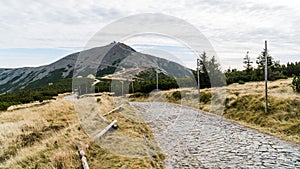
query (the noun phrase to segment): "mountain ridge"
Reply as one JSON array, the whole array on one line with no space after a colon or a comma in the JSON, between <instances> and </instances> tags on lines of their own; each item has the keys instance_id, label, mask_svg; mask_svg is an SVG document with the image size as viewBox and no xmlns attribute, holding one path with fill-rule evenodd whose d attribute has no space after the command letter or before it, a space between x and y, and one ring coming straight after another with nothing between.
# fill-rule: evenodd
<instances>
[{"instance_id":1,"label":"mountain ridge","mask_svg":"<svg viewBox=\"0 0 300 169\"><path fill-rule=\"evenodd\" d=\"M138 52L126 44L118 42L114 42L107 45L93 48L70 54L50 64L36 67L6 68L0 68L0 93L13 92L22 89L32 89L32 84L44 85L46 84L55 82L61 79L76 77L81 74L85 76L89 74L94 74L98 77L102 77L109 74L117 74L127 76L119 72L131 69L154 68L170 76L179 77L186 77L190 75L189 69L177 63L161 58ZM132 78L133 76L128 77L126 78Z\"/></svg>"}]
</instances>

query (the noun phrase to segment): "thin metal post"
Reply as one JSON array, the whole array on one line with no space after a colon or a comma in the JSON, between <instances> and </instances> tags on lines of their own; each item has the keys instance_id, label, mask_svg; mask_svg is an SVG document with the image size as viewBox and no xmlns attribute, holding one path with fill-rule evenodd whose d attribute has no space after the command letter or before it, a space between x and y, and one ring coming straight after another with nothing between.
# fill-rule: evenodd
<instances>
[{"instance_id":1,"label":"thin metal post","mask_svg":"<svg viewBox=\"0 0 300 169\"><path fill-rule=\"evenodd\" d=\"M121 88L122 95L123 97L124 86L124 82L122 81L120 81L122 85L122 90Z\"/></svg>"},{"instance_id":2,"label":"thin metal post","mask_svg":"<svg viewBox=\"0 0 300 169\"><path fill-rule=\"evenodd\" d=\"M132 81L132 93L134 93L134 81Z\"/></svg>"},{"instance_id":3,"label":"thin metal post","mask_svg":"<svg viewBox=\"0 0 300 169\"><path fill-rule=\"evenodd\" d=\"M158 71L156 69L156 91L158 91Z\"/></svg>"},{"instance_id":4,"label":"thin metal post","mask_svg":"<svg viewBox=\"0 0 300 169\"><path fill-rule=\"evenodd\" d=\"M200 72L199 74L200 68L200 60L198 57L197 62L197 74L198 88L199 102L200 104Z\"/></svg>"},{"instance_id":5,"label":"thin metal post","mask_svg":"<svg viewBox=\"0 0 300 169\"><path fill-rule=\"evenodd\" d=\"M265 113L268 113L268 59L267 55L268 57L267 50L267 41L265 41L265 53L264 51L265 57L265 104L266 102L265 109Z\"/></svg>"}]
</instances>

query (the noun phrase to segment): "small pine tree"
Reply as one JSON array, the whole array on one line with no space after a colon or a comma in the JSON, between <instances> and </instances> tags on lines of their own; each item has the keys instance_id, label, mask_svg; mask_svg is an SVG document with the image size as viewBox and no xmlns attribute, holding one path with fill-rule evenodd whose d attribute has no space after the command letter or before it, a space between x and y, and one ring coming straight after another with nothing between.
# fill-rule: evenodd
<instances>
[{"instance_id":1,"label":"small pine tree","mask_svg":"<svg viewBox=\"0 0 300 169\"><path fill-rule=\"evenodd\" d=\"M250 73L251 72L253 68L251 64L253 63L250 58L248 54L249 54L249 51L247 51L246 56L245 55L243 63L245 64L244 67L245 68L247 73Z\"/></svg>"},{"instance_id":2,"label":"small pine tree","mask_svg":"<svg viewBox=\"0 0 300 169\"><path fill-rule=\"evenodd\" d=\"M206 52L203 52L200 56L200 84L201 88L204 88L211 87L208 71L208 66L209 62L208 55L207 57Z\"/></svg>"},{"instance_id":3,"label":"small pine tree","mask_svg":"<svg viewBox=\"0 0 300 169\"><path fill-rule=\"evenodd\" d=\"M263 50L259 56L257 58L256 62L258 66L258 69L264 69L265 63L265 50ZM269 56L269 51L267 55L268 67L270 67L274 66L274 60L272 56L270 54Z\"/></svg>"},{"instance_id":4,"label":"small pine tree","mask_svg":"<svg viewBox=\"0 0 300 169\"><path fill-rule=\"evenodd\" d=\"M273 57L270 54L269 56L269 52L267 53L268 67L268 80L275 80L283 77L281 69L281 65L280 65L279 61L274 61ZM256 62L258 65L257 72L259 77L262 77L264 75L265 61L265 51L262 51L260 55L257 58Z\"/></svg>"}]
</instances>

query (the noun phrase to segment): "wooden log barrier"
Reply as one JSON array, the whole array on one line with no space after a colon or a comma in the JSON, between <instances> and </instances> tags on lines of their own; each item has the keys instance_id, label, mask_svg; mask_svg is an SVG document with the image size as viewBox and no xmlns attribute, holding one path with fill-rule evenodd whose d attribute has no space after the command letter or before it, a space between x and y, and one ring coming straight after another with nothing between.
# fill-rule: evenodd
<instances>
[{"instance_id":1,"label":"wooden log barrier","mask_svg":"<svg viewBox=\"0 0 300 169\"><path fill-rule=\"evenodd\" d=\"M81 162L83 169L89 169L89 165L88 164L86 155L82 147L82 143L80 140L78 143L78 150L80 157Z\"/></svg>"},{"instance_id":2,"label":"wooden log barrier","mask_svg":"<svg viewBox=\"0 0 300 169\"><path fill-rule=\"evenodd\" d=\"M123 107L123 104L121 104L121 105L115 108L108 112L103 115L104 116L106 116L121 108Z\"/></svg>"},{"instance_id":3,"label":"wooden log barrier","mask_svg":"<svg viewBox=\"0 0 300 169\"><path fill-rule=\"evenodd\" d=\"M95 140L98 138L99 138L107 132L110 128L114 127L117 122L117 120L115 120L112 122L99 133L92 139Z\"/></svg>"}]
</instances>

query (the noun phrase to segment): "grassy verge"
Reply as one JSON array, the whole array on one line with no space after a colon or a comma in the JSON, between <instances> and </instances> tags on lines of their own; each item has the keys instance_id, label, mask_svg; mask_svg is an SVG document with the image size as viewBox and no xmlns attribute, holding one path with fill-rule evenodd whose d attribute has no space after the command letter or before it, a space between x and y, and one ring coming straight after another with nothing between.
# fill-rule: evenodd
<instances>
[{"instance_id":1,"label":"grassy verge","mask_svg":"<svg viewBox=\"0 0 300 169\"><path fill-rule=\"evenodd\" d=\"M292 79L285 79L269 83L269 111L267 114L264 112L265 108L264 95L264 82L254 82L243 84L233 84L226 87L226 97L222 116L238 123L258 130L265 133L276 136L280 138L300 144L300 95L294 92L291 86ZM200 104L194 99L198 97L196 89L175 89L173 90L165 91L147 96L137 95L140 97L131 96L133 101L166 101L192 107L196 107L205 112L211 112L211 98L214 97L210 88L201 90L201 100Z\"/></svg>"},{"instance_id":2,"label":"grassy verge","mask_svg":"<svg viewBox=\"0 0 300 169\"><path fill-rule=\"evenodd\" d=\"M115 153L91 140L78 121L78 115L75 111L73 102L62 98L58 98L44 105L9 111L1 112L0 117L0 168L81 168L81 165L77 149L77 145L79 140L89 145L86 151L90 168L146 168L163 168L163 162L164 156L154 141L150 143L154 150L149 156L137 157L126 156ZM126 115L138 118L138 115L130 105L126 104L125 108L110 115L107 119L117 119L119 127L116 131L129 137L146 137L150 140L154 140L149 128L143 121L134 121L129 119ZM96 101L100 111L99 113L104 113L113 108L112 99L105 95L98 98L92 98ZM113 136L114 131L109 131L108 136ZM113 146L117 147L121 145L116 144Z\"/></svg>"},{"instance_id":3,"label":"grassy verge","mask_svg":"<svg viewBox=\"0 0 300 169\"><path fill-rule=\"evenodd\" d=\"M269 112L266 115L264 104L264 96L260 94L256 95L244 95L231 102L231 104L226 104L225 112L223 116L229 119L239 122L243 123L248 126L252 127L264 132L278 137L283 139L292 141L300 144L300 118L299 114L300 108L298 105L300 104L300 99L279 98L272 96L270 98Z\"/></svg>"}]
</instances>

